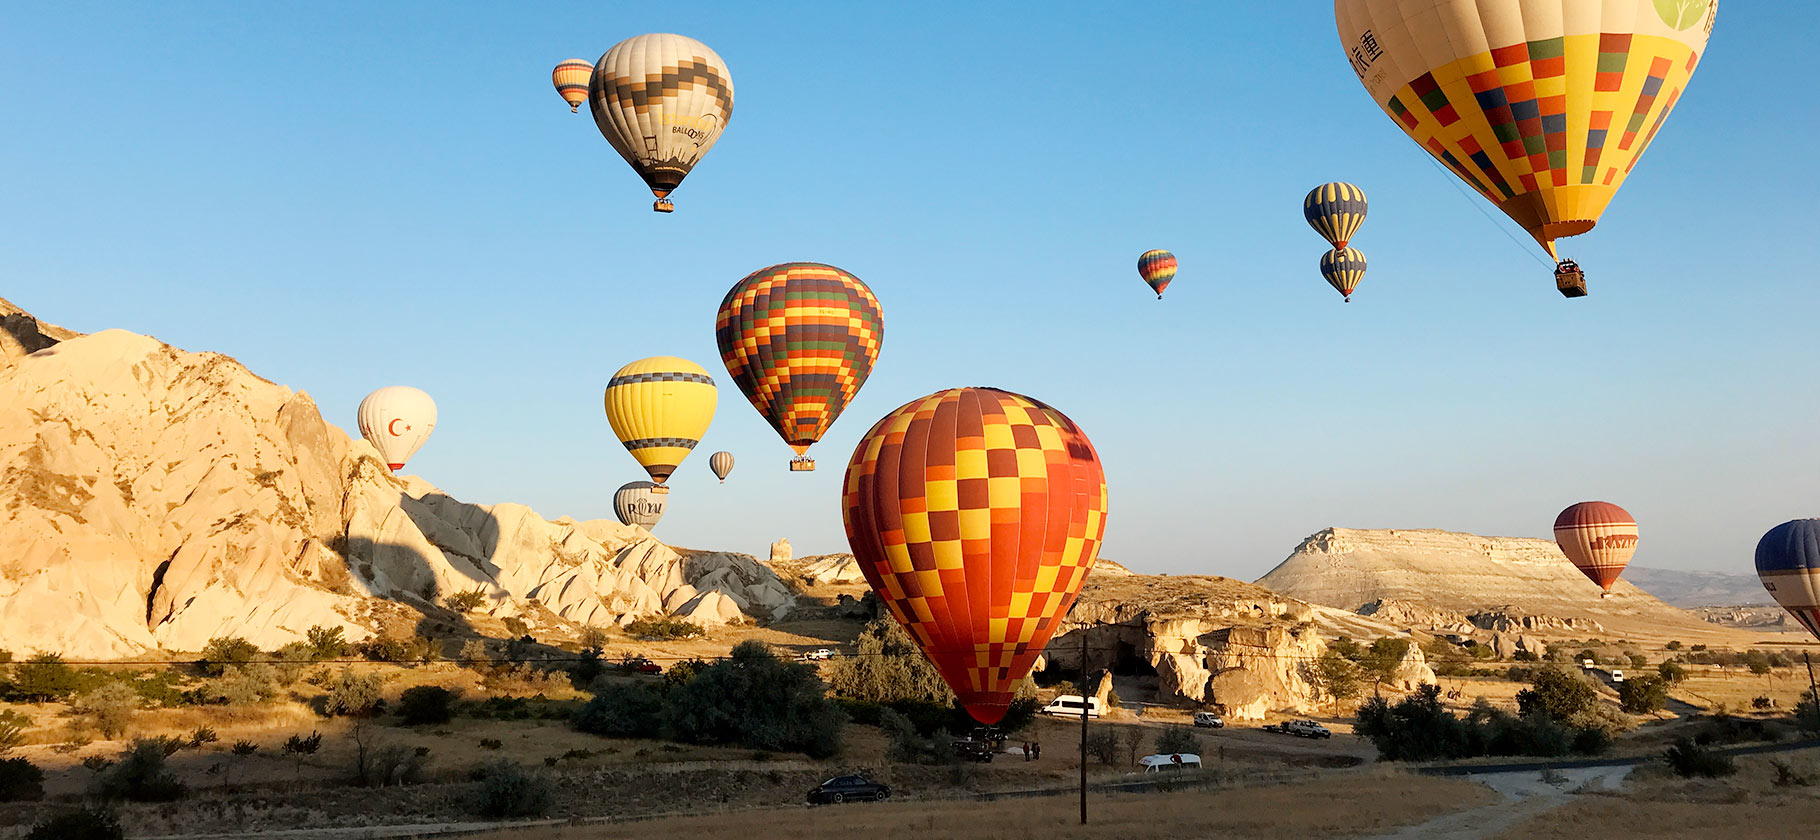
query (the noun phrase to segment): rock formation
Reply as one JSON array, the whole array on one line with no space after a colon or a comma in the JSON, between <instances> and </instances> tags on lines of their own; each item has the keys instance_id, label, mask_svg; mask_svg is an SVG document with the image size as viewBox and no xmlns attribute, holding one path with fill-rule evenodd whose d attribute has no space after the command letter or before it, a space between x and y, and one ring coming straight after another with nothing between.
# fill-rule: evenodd
<instances>
[{"instance_id":1,"label":"rock formation","mask_svg":"<svg viewBox=\"0 0 1820 840\"><path fill-rule=\"evenodd\" d=\"M642 530L607 521L544 520L523 505L471 505L454 500L419 478L392 476L370 447L324 421L309 396L263 380L227 356L180 351L149 338L114 329L85 337L39 324L8 305L0 310L0 558L0 648L100 659L157 650L195 651L212 637L236 634L268 649L296 639L313 625L342 625L356 638L375 629L389 606L424 614L453 592L479 591L486 597L482 612L548 626L624 623L646 615L671 614L710 624L773 616L793 602L788 586L749 555L672 550Z\"/></svg>"}]
</instances>

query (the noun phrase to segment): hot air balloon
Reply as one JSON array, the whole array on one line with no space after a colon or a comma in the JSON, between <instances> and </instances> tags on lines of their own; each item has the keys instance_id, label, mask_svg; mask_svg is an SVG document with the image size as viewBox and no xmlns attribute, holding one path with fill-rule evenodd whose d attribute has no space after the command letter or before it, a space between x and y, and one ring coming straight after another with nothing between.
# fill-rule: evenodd
<instances>
[{"instance_id":1,"label":"hot air balloon","mask_svg":"<svg viewBox=\"0 0 1820 840\"><path fill-rule=\"evenodd\" d=\"M710 456L709 465L712 471L722 483L734 467L734 456L728 451L719 451Z\"/></svg>"},{"instance_id":2,"label":"hot air balloon","mask_svg":"<svg viewBox=\"0 0 1820 840\"><path fill-rule=\"evenodd\" d=\"M585 59L567 59L556 65L552 73L552 82L560 96L569 104L572 113L577 112L579 105L588 99L589 82L593 69L593 64Z\"/></svg>"},{"instance_id":3,"label":"hot air balloon","mask_svg":"<svg viewBox=\"0 0 1820 840\"><path fill-rule=\"evenodd\" d=\"M1337 250L1344 250L1365 219L1368 208L1365 193L1357 186L1342 182L1329 182L1309 191L1304 202L1304 217L1308 224Z\"/></svg>"},{"instance_id":4,"label":"hot air balloon","mask_svg":"<svg viewBox=\"0 0 1820 840\"><path fill-rule=\"evenodd\" d=\"M1075 599L1095 561L1105 524L1107 493L1101 464L1087 436L1062 413L1034 399L988 387L944 390L906 404L882 418L858 444L846 472L843 499L845 528L854 554L870 586L926 654L972 717L986 725L998 722Z\"/></svg>"},{"instance_id":5,"label":"hot air balloon","mask_svg":"<svg viewBox=\"0 0 1820 840\"><path fill-rule=\"evenodd\" d=\"M1147 251L1140 256L1137 265L1140 276L1156 293L1159 300L1177 272L1177 260L1170 251L1156 249Z\"/></svg>"},{"instance_id":6,"label":"hot air balloon","mask_svg":"<svg viewBox=\"0 0 1820 840\"><path fill-rule=\"evenodd\" d=\"M616 436L656 483L663 484L708 430L717 404L717 391L706 371L697 364L674 356L659 356L633 362L616 371L605 391L605 413Z\"/></svg>"},{"instance_id":7,"label":"hot air balloon","mask_svg":"<svg viewBox=\"0 0 1820 840\"><path fill-rule=\"evenodd\" d=\"M1820 639L1820 519L1801 519L1783 523L1766 533L1756 548L1755 563L1762 583L1780 605L1798 620L1816 639Z\"/></svg>"},{"instance_id":8,"label":"hot air balloon","mask_svg":"<svg viewBox=\"0 0 1820 840\"><path fill-rule=\"evenodd\" d=\"M646 34L627 39L608 50L593 67L588 98L593 116L600 133L646 182L657 199L653 210L670 213L674 208L668 197L714 144L730 120L735 92L727 66L713 50L693 39L673 34Z\"/></svg>"},{"instance_id":9,"label":"hot air balloon","mask_svg":"<svg viewBox=\"0 0 1820 840\"><path fill-rule=\"evenodd\" d=\"M1700 60L1716 16L1717 0L1429 0L1420 3L1383 0L1334 0L1341 47L1372 97L1412 139L1526 230L1558 262L1555 240L1591 230L1675 105Z\"/></svg>"},{"instance_id":10,"label":"hot air balloon","mask_svg":"<svg viewBox=\"0 0 1820 840\"><path fill-rule=\"evenodd\" d=\"M1366 272L1367 262L1365 256L1355 248L1348 247L1341 250L1325 252L1320 259L1320 272L1327 282L1344 296L1344 302L1350 303L1350 296L1356 289Z\"/></svg>"},{"instance_id":11,"label":"hot air balloon","mask_svg":"<svg viewBox=\"0 0 1820 840\"><path fill-rule=\"evenodd\" d=\"M798 456L791 464L792 471L812 470L815 464L805 453L826 432L865 382L881 349L883 329L881 306L871 290L854 275L827 264L800 262L776 265L753 272L731 287L717 312L716 337L727 370L740 390Z\"/></svg>"},{"instance_id":12,"label":"hot air balloon","mask_svg":"<svg viewBox=\"0 0 1820 840\"><path fill-rule=\"evenodd\" d=\"M422 390L407 386L389 386L374 391L363 399L357 410L357 423L362 436L371 443L392 471L400 470L412 455L427 441L437 422L436 405L430 396Z\"/></svg>"},{"instance_id":13,"label":"hot air balloon","mask_svg":"<svg viewBox=\"0 0 1820 840\"><path fill-rule=\"evenodd\" d=\"M654 528L665 512L669 487L648 481L634 481L624 485L617 490L613 499L613 505L616 516L623 525L642 527L648 531Z\"/></svg>"},{"instance_id":14,"label":"hot air balloon","mask_svg":"<svg viewBox=\"0 0 1820 840\"><path fill-rule=\"evenodd\" d=\"M1603 590L1601 597L1610 597L1610 591L1633 554L1638 540L1638 528L1634 518L1619 506L1602 501L1588 501L1569 506L1559 514L1554 525L1555 538L1563 552L1576 567Z\"/></svg>"}]
</instances>

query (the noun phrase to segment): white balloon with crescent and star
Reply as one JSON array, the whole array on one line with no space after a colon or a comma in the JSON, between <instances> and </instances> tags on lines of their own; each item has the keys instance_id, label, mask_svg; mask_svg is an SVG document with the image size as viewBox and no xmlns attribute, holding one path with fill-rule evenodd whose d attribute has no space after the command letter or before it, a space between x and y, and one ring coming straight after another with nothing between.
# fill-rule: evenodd
<instances>
[{"instance_id":1,"label":"white balloon with crescent and star","mask_svg":"<svg viewBox=\"0 0 1820 840\"><path fill-rule=\"evenodd\" d=\"M374 391L361 401L357 414L358 426L362 435L378 452L381 458L391 470L398 471L420 449L435 428L437 417L436 405L430 396L422 390L407 386L390 386Z\"/></svg>"}]
</instances>

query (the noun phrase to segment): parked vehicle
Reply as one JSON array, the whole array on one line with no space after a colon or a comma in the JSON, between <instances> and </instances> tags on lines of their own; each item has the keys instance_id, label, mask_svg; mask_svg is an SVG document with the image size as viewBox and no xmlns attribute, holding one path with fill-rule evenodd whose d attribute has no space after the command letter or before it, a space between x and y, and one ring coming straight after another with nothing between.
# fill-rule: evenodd
<instances>
[{"instance_id":1,"label":"parked vehicle","mask_svg":"<svg viewBox=\"0 0 1820 840\"><path fill-rule=\"evenodd\" d=\"M1039 711L1044 714L1077 718L1082 715L1083 699L1080 695L1058 695ZM1097 697L1089 697L1084 699L1088 718L1098 717L1103 713Z\"/></svg>"},{"instance_id":2,"label":"parked vehicle","mask_svg":"<svg viewBox=\"0 0 1820 840\"><path fill-rule=\"evenodd\" d=\"M1620 683L1624 682L1624 671L1617 669L1611 670L1611 678L1613 683Z\"/></svg>"},{"instance_id":3,"label":"parked vehicle","mask_svg":"<svg viewBox=\"0 0 1820 840\"><path fill-rule=\"evenodd\" d=\"M1146 756L1138 760L1143 773L1176 772L1201 769L1202 765L1200 756L1193 754L1159 754Z\"/></svg>"},{"instance_id":4,"label":"parked vehicle","mask_svg":"<svg viewBox=\"0 0 1820 840\"><path fill-rule=\"evenodd\" d=\"M998 751L990 741L966 738L954 740L952 745L955 756L959 759L981 763L990 763Z\"/></svg>"},{"instance_id":5,"label":"parked vehicle","mask_svg":"<svg viewBox=\"0 0 1820 840\"><path fill-rule=\"evenodd\" d=\"M662 673L662 668L650 659L642 657L627 658L622 664L625 670L632 673L647 674L653 675Z\"/></svg>"},{"instance_id":6,"label":"parked vehicle","mask_svg":"<svg viewBox=\"0 0 1820 840\"><path fill-rule=\"evenodd\" d=\"M801 658L808 661L825 661L831 659L835 654L834 650L827 648L821 648L803 653Z\"/></svg>"},{"instance_id":7,"label":"parked vehicle","mask_svg":"<svg viewBox=\"0 0 1820 840\"><path fill-rule=\"evenodd\" d=\"M1318 738L1331 738L1331 731L1325 727L1311 720L1291 720L1279 725L1273 724L1262 727L1266 731L1295 735L1299 737Z\"/></svg>"},{"instance_id":8,"label":"parked vehicle","mask_svg":"<svg viewBox=\"0 0 1820 840\"><path fill-rule=\"evenodd\" d=\"M883 801L889 797L890 791L887 785L871 781L860 775L838 776L827 780L808 792L807 801L809 805L826 804L838 804L849 801Z\"/></svg>"},{"instance_id":9,"label":"parked vehicle","mask_svg":"<svg viewBox=\"0 0 1820 840\"><path fill-rule=\"evenodd\" d=\"M1595 664L1593 660L1588 658L1582 660L1582 665L1583 669L1589 670L1593 668Z\"/></svg>"},{"instance_id":10,"label":"parked vehicle","mask_svg":"<svg viewBox=\"0 0 1820 840\"><path fill-rule=\"evenodd\" d=\"M1193 726L1203 728L1224 728L1224 723L1222 717L1216 713L1208 711L1196 711L1193 716Z\"/></svg>"}]
</instances>

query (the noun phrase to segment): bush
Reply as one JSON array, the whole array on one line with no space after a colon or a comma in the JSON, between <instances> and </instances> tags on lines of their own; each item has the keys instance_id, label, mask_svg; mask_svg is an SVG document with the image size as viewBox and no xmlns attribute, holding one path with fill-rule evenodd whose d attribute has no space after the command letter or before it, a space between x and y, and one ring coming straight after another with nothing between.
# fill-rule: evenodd
<instances>
[{"instance_id":1,"label":"bush","mask_svg":"<svg viewBox=\"0 0 1820 840\"><path fill-rule=\"evenodd\" d=\"M439 724L448 722L453 717L453 704L457 697L456 693L440 686L417 686L405 690L400 697L398 711L405 725Z\"/></svg>"},{"instance_id":2,"label":"bush","mask_svg":"<svg viewBox=\"0 0 1820 840\"><path fill-rule=\"evenodd\" d=\"M604 650L608 642L608 634L600 628L590 625L583 627L579 634L578 639L579 646L586 649Z\"/></svg>"},{"instance_id":3,"label":"bush","mask_svg":"<svg viewBox=\"0 0 1820 840\"><path fill-rule=\"evenodd\" d=\"M479 608L487 602L487 596L484 585L471 590L458 592L445 597L443 602L445 607L457 613L467 613Z\"/></svg>"},{"instance_id":4,"label":"bush","mask_svg":"<svg viewBox=\"0 0 1820 840\"><path fill-rule=\"evenodd\" d=\"M1703 776L1712 778L1733 775L1738 769L1731 757L1706 747L1700 746L1685 738L1681 738L1665 751L1665 759L1676 774L1685 777Z\"/></svg>"},{"instance_id":5,"label":"bush","mask_svg":"<svg viewBox=\"0 0 1820 840\"><path fill-rule=\"evenodd\" d=\"M463 643L458 652L458 657L461 665L479 671L483 671L493 666L493 661L488 651L485 641L480 639L472 639Z\"/></svg>"},{"instance_id":6,"label":"bush","mask_svg":"<svg viewBox=\"0 0 1820 840\"><path fill-rule=\"evenodd\" d=\"M889 742L885 757L894 762L931 765L951 763L959 760L953 749L953 739L945 731L937 730L930 736L925 736L907 716L890 708L879 707L879 726L886 732Z\"/></svg>"},{"instance_id":7,"label":"bush","mask_svg":"<svg viewBox=\"0 0 1820 840\"><path fill-rule=\"evenodd\" d=\"M21 713L10 710L0 710L0 756L4 756L23 742L25 731L30 728L32 721L30 717Z\"/></svg>"},{"instance_id":8,"label":"bush","mask_svg":"<svg viewBox=\"0 0 1820 840\"><path fill-rule=\"evenodd\" d=\"M1520 714L1526 717L1540 715L1559 721L1566 721L1587 711L1597 702L1597 691L1589 681L1575 673L1559 667L1548 667L1535 672L1531 679L1531 688L1519 692L1516 696Z\"/></svg>"},{"instance_id":9,"label":"bush","mask_svg":"<svg viewBox=\"0 0 1820 840\"><path fill-rule=\"evenodd\" d=\"M1682 665L1672 662L1663 662L1658 666L1657 675L1669 685L1678 685L1685 681L1688 675L1687 669Z\"/></svg>"},{"instance_id":10,"label":"bush","mask_svg":"<svg viewBox=\"0 0 1820 840\"><path fill-rule=\"evenodd\" d=\"M1760 695L1752 699L1751 705L1754 710L1767 710L1773 708L1775 704L1774 700L1766 695Z\"/></svg>"},{"instance_id":11,"label":"bush","mask_svg":"<svg viewBox=\"0 0 1820 840\"><path fill-rule=\"evenodd\" d=\"M502 619L502 623L509 634L514 637L518 637L527 635L529 630L529 625L521 618L514 616Z\"/></svg>"},{"instance_id":12,"label":"bush","mask_svg":"<svg viewBox=\"0 0 1820 840\"><path fill-rule=\"evenodd\" d=\"M633 637L646 640L667 640L697 637L706 635L704 628L697 624L685 620L669 617L648 617L631 622L625 626L625 632Z\"/></svg>"},{"instance_id":13,"label":"bush","mask_svg":"<svg viewBox=\"0 0 1820 840\"><path fill-rule=\"evenodd\" d=\"M1777 772L1777 776L1773 783L1776 787L1805 787L1812 786L1814 780L1810 775L1799 772L1790 764L1771 758L1770 762Z\"/></svg>"},{"instance_id":14,"label":"bush","mask_svg":"<svg viewBox=\"0 0 1820 840\"><path fill-rule=\"evenodd\" d=\"M1683 644L1677 640L1669 641L1665 646L1665 648L1670 651L1677 651L1683 648Z\"/></svg>"},{"instance_id":15,"label":"bush","mask_svg":"<svg viewBox=\"0 0 1820 840\"><path fill-rule=\"evenodd\" d=\"M80 688L81 680L77 672L62 661L61 657L53 653L41 653L31 656L28 660L13 667L10 696L28 702L40 703L65 699Z\"/></svg>"},{"instance_id":16,"label":"bush","mask_svg":"<svg viewBox=\"0 0 1820 840\"><path fill-rule=\"evenodd\" d=\"M376 714L384 708L381 696L383 681L379 674L356 674L351 667L344 666L338 676L331 681L323 698L323 712L330 716L366 717Z\"/></svg>"},{"instance_id":17,"label":"bush","mask_svg":"<svg viewBox=\"0 0 1820 840\"><path fill-rule=\"evenodd\" d=\"M200 726L193 730L188 739L189 748L200 749L203 745L219 741L218 733L210 727Z\"/></svg>"},{"instance_id":18,"label":"bush","mask_svg":"<svg viewBox=\"0 0 1820 840\"><path fill-rule=\"evenodd\" d=\"M1659 676L1646 674L1629 678L1619 685L1620 706L1624 712L1637 715L1650 714L1660 711L1665 707L1668 696L1668 683Z\"/></svg>"},{"instance_id":19,"label":"bush","mask_svg":"<svg viewBox=\"0 0 1820 840\"><path fill-rule=\"evenodd\" d=\"M218 677L222 676L229 665L245 665L260 656L261 652L259 648L243 638L233 637L217 637L211 639L203 649L197 663L205 676Z\"/></svg>"},{"instance_id":20,"label":"bush","mask_svg":"<svg viewBox=\"0 0 1820 840\"><path fill-rule=\"evenodd\" d=\"M545 778L527 772L518 765L508 761L499 761L484 766L481 771L478 811L481 815L492 818L529 817L540 815L548 809L552 796L551 786Z\"/></svg>"},{"instance_id":21,"label":"bush","mask_svg":"<svg viewBox=\"0 0 1820 840\"><path fill-rule=\"evenodd\" d=\"M1589 709L1570 722L1539 713L1513 717L1481 698L1462 720L1441 705L1438 686L1424 684L1410 696L1393 705L1382 697L1369 698L1359 711L1355 733L1372 740L1383 760L1400 761L1447 759L1494 755L1560 756L1575 752L1600 752L1611 744L1610 729L1620 725L1603 719L1596 709Z\"/></svg>"},{"instance_id":22,"label":"bush","mask_svg":"<svg viewBox=\"0 0 1820 840\"><path fill-rule=\"evenodd\" d=\"M344 637L343 627L337 626L333 627L315 626L307 630L306 641L312 661L330 660L344 657L350 652L350 646Z\"/></svg>"},{"instance_id":23,"label":"bush","mask_svg":"<svg viewBox=\"0 0 1820 840\"><path fill-rule=\"evenodd\" d=\"M572 720L573 727L580 731L601 736L622 738L649 737L660 728L665 694L658 686L646 681L602 684L593 698L578 711Z\"/></svg>"},{"instance_id":24,"label":"bush","mask_svg":"<svg viewBox=\"0 0 1820 840\"><path fill-rule=\"evenodd\" d=\"M5 802L42 799L43 795L43 786L44 774L42 770L24 758L0 759L0 802Z\"/></svg>"},{"instance_id":25,"label":"bush","mask_svg":"<svg viewBox=\"0 0 1820 840\"><path fill-rule=\"evenodd\" d=\"M1104 765L1112 766L1118 763L1121 750L1120 744L1116 731L1109 727L1101 726L1091 731L1087 738L1086 745L1087 753Z\"/></svg>"},{"instance_id":26,"label":"bush","mask_svg":"<svg viewBox=\"0 0 1820 840\"><path fill-rule=\"evenodd\" d=\"M273 651L272 662L259 667L269 668L274 681L279 686L287 687L298 681L302 676L308 665L316 661L313 648L305 642L291 642Z\"/></svg>"},{"instance_id":27,"label":"bush","mask_svg":"<svg viewBox=\"0 0 1820 840\"><path fill-rule=\"evenodd\" d=\"M1177 725L1165 728L1155 738L1155 751L1159 754L1199 754L1201 749L1201 741L1191 728Z\"/></svg>"},{"instance_id":28,"label":"bush","mask_svg":"<svg viewBox=\"0 0 1820 840\"><path fill-rule=\"evenodd\" d=\"M73 712L86 718L105 739L114 740L124 735L134 713L139 707L140 700L138 695L129 685L115 680L75 698L71 707Z\"/></svg>"},{"instance_id":29,"label":"bush","mask_svg":"<svg viewBox=\"0 0 1820 840\"><path fill-rule=\"evenodd\" d=\"M857 638L857 655L839 657L828 664L827 671L829 684L839 695L879 703L927 702L947 706L953 699L953 694L932 664L897 621L889 616L881 616L868 623Z\"/></svg>"},{"instance_id":30,"label":"bush","mask_svg":"<svg viewBox=\"0 0 1820 840\"><path fill-rule=\"evenodd\" d=\"M413 747L392 743L381 743L368 748L364 746L357 748L355 766L355 784L367 787L381 787L416 783L422 780L422 772L428 761L429 748Z\"/></svg>"},{"instance_id":31,"label":"bush","mask_svg":"<svg viewBox=\"0 0 1820 840\"><path fill-rule=\"evenodd\" d=\"M228 666L224 674L202 687L201 694L206 701L233 706L249 706L269 701L278 695L277 672L271 665L256 663L257 664Z\"/></svg>"},{"instance_id":32,"label":"bush","mask_svg":"<svg viewBox=\"0 0 1820 840\"><path fill-rule=\"evenodd\" d=\"M1797 724L1801 729L1811 732L1820 731L1820 702L1816 702L1815 692L1810 688L1802 692L1801 697L1794 710L1795 719Z\"/></svg>"},{"instance_id":33,"label":"bush","mask_svg":"<svg viewBox=\"0 0 1820 840\"><path fill-rule=\"evenodd\" d=\"M117 818L112 811L104 807L96 807L67 812L49 817L35 824L30 832L25 836L25 840L124 840L124 831Z\"/></svg>"},{"instance_id":34,"label":"bush","mask_svg":"<svg viewBox=\"0 0 1820 840\"><path fill-rule=\"evenodd\" d=\"M1525 649L1514 651L1512 658L1515 662L1535 662L1540 661L1540 658L1535 652Z\"/></svg>"},{"instance_id":35,"label":"bush","mask_svg":"<svg viewBox=\"0 0 1820 840\"><path fill-rule=\"evenodd\" d=\"M134 741L113 765L97 775L93 784L95 794L104 799L123 799L142 802L156 802L173 801L184 796L185 788L167 768L166 762L171 750L172 742L166 739L149 739L142 738Z\"/></svg>"},{"instance_id":36,"label":"bush","mask_svg":"<svg viewBox=\"0 0 1820 840\"><path fill-rule=\"evenodd\" d=\"M396 663L411 661L413 652L410 644L405 640L396 638L376 636L359 645L359 651L364 658L374 661Z\"/></svg>"},{"instance_id":37,"label":"bush","mask_svg":"<svg viewBox=\"0 0 1820 840\"><path fill-rule=\"evenodd\" d=\"M728 659L706 666L693 680L668 690L663 712L664 730L675 740L691 743L714 744L736 743L756 750L802 752L813 758L826 758L839 752L845 715L825 695L814 667L781 660L761 643L746 640L732 649Z\"/></svg>"}]
</instances>

